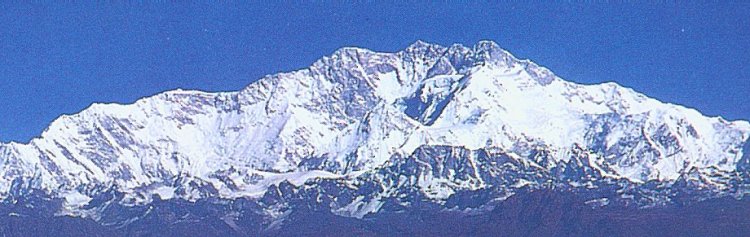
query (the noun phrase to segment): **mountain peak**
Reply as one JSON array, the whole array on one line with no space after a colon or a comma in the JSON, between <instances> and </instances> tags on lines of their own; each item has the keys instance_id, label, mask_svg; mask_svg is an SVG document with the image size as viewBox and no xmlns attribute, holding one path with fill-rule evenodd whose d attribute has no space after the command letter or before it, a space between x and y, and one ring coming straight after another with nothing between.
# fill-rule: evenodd
<instances>
[{"instance_id":1,"label":"mountain peak","mask_svg":"<svg viewBox=\"0 0 750 237\"><path fill-rule=\"evenodd\" d=\"M475 49L484 50L503 50L495 41L489 40L481 40L477 42L474 47Z\"/></svg>"},{"instance_id":2,"label":"mountain peak","mask_svg":"<svg viewBox=\"0 0 750 237\"><path fill-rule=\"evenodd\" d=\"M379 187L360 199L344 199L335 205L340 213L359 216L379 210L381 200L412 192L439 204L457 193L485 190L502 190L502 195L511 195L521 187L544 188L552 184L596 191L597 185L638 185L652 181L669 185L689 171L694 175L711 176L703 185L718 193L727 193L747 169L747 144L750 128L713 120L685 108L665 104L614 84L582 85L560 80L550 71L527 60L519 60L492 41L481 41L470 47L454 44L448 47L419 41L396 53L383 53L355 47L345 47L317 61L310 68L264 77L239 92L208 93L193 91L173 91L142 99L131 105L97 105L77 115L63 117L52 125L45 135L26 144L0 144L0 197L12 196L11 188L22 182L69 202L71 210L100 191L91 187L114 186L131 202L146 203L154 195L192 200L216 196L228 199L246 197L257 199L282 183L298 186L326 184L345 189L361 185Z\"/></svg>"},{"instance_id":3,"label":"mountain peak","mask_svg":"<svg viewBox=\"0 0 750 237\"><path fill-rule=\"evenodd\" d=\"M456 43L448 47L442 45L421 40L418 40L408 46L405 50L408 51L415 51L427 49L432 49L436 51L444 51L449 49L453 49L455 51L460 52L465 50L457 50L460 49L469 49L465 45ZM474 44L471 48L475 51L505 51L495 41L489 40L481 40Z\"/></svg>"},{"instance_id":4,"label":"mountain peak","mask_svg":"<svg viewBox=\"0 0 750 237\"><path fill-rule=\"evenodd\" d=\"M427 42L422 40L418 40L414 42L407 47L406 50L415 50L431 48L438 48L436 49L446 48L443 46L438 44L432 43Z\"/></svg>"}]
</instances>

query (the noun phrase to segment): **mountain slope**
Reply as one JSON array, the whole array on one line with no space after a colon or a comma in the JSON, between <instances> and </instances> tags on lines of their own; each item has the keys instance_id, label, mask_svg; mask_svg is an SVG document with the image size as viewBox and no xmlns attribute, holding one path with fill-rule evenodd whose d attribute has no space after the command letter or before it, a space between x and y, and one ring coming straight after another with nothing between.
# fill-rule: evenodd
<instances>
[{"instance_id":1,"label":"mountain slope","mask_svg":"<svg viewBox=\"0 0 750 237\"><path fill-rule=\"evenodd\" d=\"M706 117L689 108L663 103L613 83L582 85L568 82L532 62L516 58L493 42L483 41L471 47L456 45L445 47L419 41L397 53L384 53L355 48L343 48L302 70L268 76L237 92L212 93L176 90L145 98L129 105L96 104L78 114L59 117L40 137L27 144L0 144L0 197L11 200L26 190L35 190L63 200L63 213L101 218L92 200L112 189L125 195L116 202L126 205L146 205L156 198L196 200L211 198L258 200L272 218L283 216L282 208L298 200L316 201L338 215L360 217L380 211L415 205L415 197L443 208L475 209L502 200L523 189L563 188L582 193L613 194L609 199L591 199L604 206L613 198L628 199L645 206L676 201L675 190L683 190L699 199L716 196L743 195L748 179L750 123ZM486 192L486 198L473 199L476 205L458 199L475 192ZM319 201L328 195L329 202Z\"/></svg>"}]
</instances>

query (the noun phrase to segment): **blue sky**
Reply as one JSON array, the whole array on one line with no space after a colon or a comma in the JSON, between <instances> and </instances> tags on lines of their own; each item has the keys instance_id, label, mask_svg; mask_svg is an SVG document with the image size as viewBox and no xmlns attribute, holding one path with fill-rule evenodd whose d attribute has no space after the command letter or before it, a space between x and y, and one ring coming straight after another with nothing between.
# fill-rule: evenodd
<instances>
[{"instance_id":1,"label":"blue sky","mask_svg":"<svg viewBox=\"0 0 750 237\"><path fill-rule=\"evenodd\" d=\"M614 81L661 100L696 108L708 115L719 115L731 119L750 119L750 4L738 3L689 4L685 3L619 3L601 4L535 3L469 3L454 1L434 4L400 3L344 3L340 2L293 4L274 3L252 4L191 4L173 3L151 4L94 4L16 5L9 3L0 3L0 141L26 141L40 134L49 123L62 114L76 113L94 102L130 103L141 97L177 88L223 91L238 90L264 75L306 67L319 58L343 46L358 46L380 51L396 51L419 39L440 44L462 43L471 44L483 39L493 40L519 57L528 58L547 67L566 80L584 83Z\"/></svg>"}]
</instances>

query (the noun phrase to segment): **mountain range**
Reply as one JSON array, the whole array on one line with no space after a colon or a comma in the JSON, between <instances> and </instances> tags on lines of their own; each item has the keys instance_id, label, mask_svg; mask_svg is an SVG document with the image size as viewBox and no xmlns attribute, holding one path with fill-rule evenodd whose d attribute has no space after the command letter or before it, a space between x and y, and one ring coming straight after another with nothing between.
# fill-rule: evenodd
<instances>
[{"instance_id":1,"label":"mountain range","mask_svg":"<svg viewBox=\"0 0 750 237\"><path fill-rule=\"evenodd\" d=\"M444 46L418 41L395 54L351 47L342 48L301 70L266 76L235 92L168 91L127 104L95 104L77 114L60 116L38 137L25 144L18 143L0 144L0 195L5 233L27 233L9 223L53 222L64 233L76 233L74 226L89 228L87 233L137 235L160 233L157 226L170 226L189 235L239 235L301 233L332 235L345 230L355 235L451 234L578 235L598 228L584 225L590 216L607 217L599 221L630 215L668 218L676 213L690 213L698 206L731 216L723 209L734 206L734 210L747 214L745 195L750 189L750 123L705 116L693 109L662 102L615 83L584 85L565 80L532 61L519 59L489 40L470 46ZM491 228L493 223L512 223L534 212L544 213L523 223L578 214L577 229L551 228L549 233L500 227L494 232L471 232ZM428 224L453 219L455 229L430 232ZM335 223L340 228L305 232L301 229ZM607 224L615 234L624 230L621 222ZM580 210L572 214L556 215L558 209ZM459 222L467 217L485 224ZM399 219L409 220L412 226L397 223ZM750 229L738 216L739 226Z\"/></svg>"}]
</instances>

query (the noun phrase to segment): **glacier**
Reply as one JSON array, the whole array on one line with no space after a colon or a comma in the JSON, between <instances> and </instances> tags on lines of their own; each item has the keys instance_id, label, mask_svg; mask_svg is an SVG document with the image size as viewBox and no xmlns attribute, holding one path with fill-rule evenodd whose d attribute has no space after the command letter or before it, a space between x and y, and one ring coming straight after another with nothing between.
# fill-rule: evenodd
<instances>
[{"instance_id":1,"label":"glacier","mask_svg":"<svg viewBox=\"0 0 750 237\"><path fill-rule=\"evenodd\" d=\"M418 41L403 50L391 53L352 47L343 48L313 63L309 68L266 76L235 92L210 93L177 89L141 99L132 104L95 104L77 114L60 116L38 137L25 144L18 143L0 144L0 199L7 201L37 193L59 201L55 215L84 217L105 223L106 209L114 203L127 207L143 206L162 200L182 200L193 203L208 199L232 200L245 199L260 205L260 213L270 225L289 216L289 208L299 201L313 202L337 216L361 218L377 213L426 206L442 210L476 214L486 212L517 193L532 190L565 190L587 196L586 205L599 206L622 204L644 208L688 200L688 202L724 197L743 198L750 183L750 123L705 116L698 111L675 104L664 103L614 83L587 85L566 81L533 61L518 59L492 41L481 41L472 46L455 45L445 46ZM107 201L98 201L103 195L118 196ZM120 220L119 226L133 220Z\"/></svg>"}]
</instances>

